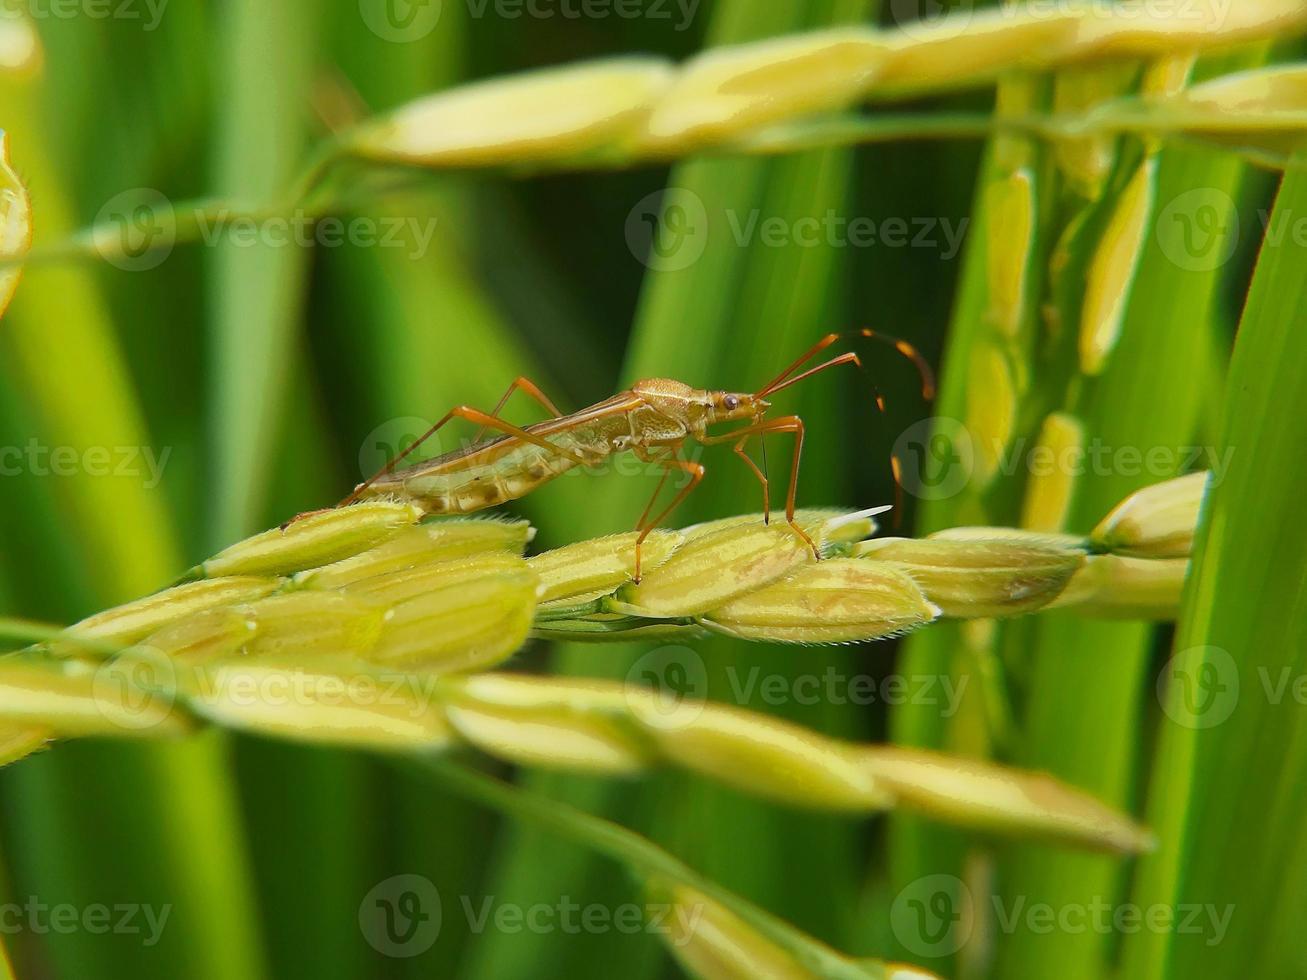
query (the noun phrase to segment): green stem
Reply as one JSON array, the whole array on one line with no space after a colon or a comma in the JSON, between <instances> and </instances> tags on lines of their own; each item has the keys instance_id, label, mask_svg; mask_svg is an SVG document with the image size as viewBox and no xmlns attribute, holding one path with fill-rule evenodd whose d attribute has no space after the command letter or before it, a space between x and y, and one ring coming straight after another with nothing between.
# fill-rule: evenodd
<instances>
[{"instance_id":1,"label":"green stem","mask_svg":"<svg viewBox=\"0 0 1307 980\"><path fill-rule=\"evenodd\" d=\"M30 643L44 642L55 639L61 635L64 628L56 625L18 618L6 617L0 617L0 639L22 641Z\"/></svg>"},{"instance_id":2,"label":"green stem","mask_svg":"<svg viewBox=\"0 0 1307 980\"><path fill-rule=\"evenodd\" d=\"M1111 113L1102 109L1086 115L997 117L981 113L929 113L874 116L839 116L772 127L744 139L701 150L704 157L777 156L813 150L912 140L983 140L1003 131L1051 141L1123 134L1164 137L1186 144L1200 141L1188 133L1203 120L1179 115L1165 118L1155 114ZM200 198L175 204L170 215L151 215L172 232L162 237L168 247L196 242L225 225L299 216L314 220L342 210L370 196L407 190L429 181L430 169L407 170L395 181L360 191L323 193L330 170L348 157L348 141L339 135L319 144L281 202L249 207L230 201ZM0 258L0 269L106 258L106 243L119 237L119 226L109 223L89 226L63 242L35 249L25 255ZM619 170L662 161L645 158L628 158L597 163L593 160L560 162L545 171L599 168ZM1263 168L1286 169L1285 158L1254 146L1231 146L1226 149ZM513 169L505 172L520 175L539 173L540 169Z\"/></svg>"},{"instance_id":3,"label":"green stem","mask_svg":"<svg viewBox=\"0 0 1307 980\"><path fill-rule=\"evenodd\" d=\"M643 837L619 825L591 815L560 802L501 781L446 758L425 755L408 757L404 760L439 780L444 786L463 797L515 818L528 821L623 864L639 878L664 877L703 893L745 921L822 977L864 980L874 975L792 926L702 876Z\"/></svg>"}]
</instances>

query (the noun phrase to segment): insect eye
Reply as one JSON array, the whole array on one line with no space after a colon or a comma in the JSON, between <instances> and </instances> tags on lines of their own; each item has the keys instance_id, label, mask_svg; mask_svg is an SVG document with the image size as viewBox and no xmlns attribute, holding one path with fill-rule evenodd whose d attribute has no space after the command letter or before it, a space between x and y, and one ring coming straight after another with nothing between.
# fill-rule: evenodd
<instances>
[{"instance_id":1,"label":"insect eye","mask_svg":"<svg viewBox=\"0 0 1307 980\"><path fill-rule=\"evenodd\" d=\"M725 408L729 411L735 411L739 406L739 400L737 396L733 395L727 395L724 401Z\"/></svg>"}]
</instances>

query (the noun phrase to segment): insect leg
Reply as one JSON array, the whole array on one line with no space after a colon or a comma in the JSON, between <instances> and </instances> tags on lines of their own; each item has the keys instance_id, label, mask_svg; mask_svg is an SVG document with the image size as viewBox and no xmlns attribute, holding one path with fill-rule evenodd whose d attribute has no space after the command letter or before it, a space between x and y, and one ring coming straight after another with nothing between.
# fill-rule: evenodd
<instances>
[{"instance_id":1,"label":"insect leg","mask_svg":"<svg viewBox=\"0 0 1307 980\"><path fill-rule=\"evenodd\" d=\"M490 414L498 418L500 413L514 392L520 390L538 403L549 412L549 418L558 418L563 414L535 383L525 376L519 376L512 383L498 402ZM484 432L484 425L473 437L473 441L479 441Z\"/></svg>"},{"instance_id":2,"label":"insect leg","mask_svg":"<svg viewBox=\"0 0 1307 980\"><path fill-rule=\"evenodd\" d=\"M666 460L666 454L661 455L646 455L641 457L645 462L658 463L662 470L662 474L653 494L637 522L637 529L643 529L644 525L659 497L671 473L670 469L663 465Z\"/></svg>"},{"instance_id":3,"label":"insect leg","mask_svg":"<svg viewBox=\"0 0 1307 980\"><path fill-rule=\"evenodd\" d=\"M805 433L804 423L798 416L787 416L764 421L717 436L710 436L700 440L706 445L771 433L791 432L796 436L786 506L787 521L791 527L811 548L815 556L820 560L820 552L812 538L800 527L795 519L797 485Z\"/></svg>"},{"instance_id":4,"label":"insect leg","mask_svg":"<svg viewBox=\"0 0 1307 980\"><path fill-rule=\"evenodd\" d=\"M657 493L650 503L637 528L641 533L636 543L635 580L638 584L642 576L642 547L649 534L669 516L689 495L703 479L705 469L701 464L687 461L679 457L679 447L672 452L672 458L660 461L660 465L664 468L664 478L659 485L659 491L672 469L679 469L689 474L691 478L689 483L681 489L666 508L654 518L648 518L648 514L657 498Z\"/></svg>"},{"instance_id":5,"label":"insect leg","mask_svg":"<svg viewBox=\"0 0 1307 980\"><path fill-rule=\"evenodd\" d=\"M750 468L761 484L764 501L764 522L770 524L770 499L769 480L766 474L748 454L746 448L751 436L746 436L734 444L733 450Z\"/></svg>"}]
</instances>

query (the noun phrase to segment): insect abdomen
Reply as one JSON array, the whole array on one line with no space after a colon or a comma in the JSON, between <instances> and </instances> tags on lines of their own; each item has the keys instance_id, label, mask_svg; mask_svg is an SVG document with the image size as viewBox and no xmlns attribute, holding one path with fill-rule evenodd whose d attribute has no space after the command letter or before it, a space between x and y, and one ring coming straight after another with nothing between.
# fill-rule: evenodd
<instances>
[{"instance_id":1,"label":"insect abdomen","mask_svg":"<svg viewBox=\"0 0 1307 980\"><path fill-rule=\"evenodd\" d=\"M436 459L431 466L416 468L386 486L380 480L373 490L416 500L432 514L467 514L490 508L521 497L580 464L564 452L550 452L533 444L515 445L505 452L468 456L446 466ZM592 466L607 457L606 447L581 443L569 437L552 440L560 447L579 454Z\"/></svg>"}]
</instances>

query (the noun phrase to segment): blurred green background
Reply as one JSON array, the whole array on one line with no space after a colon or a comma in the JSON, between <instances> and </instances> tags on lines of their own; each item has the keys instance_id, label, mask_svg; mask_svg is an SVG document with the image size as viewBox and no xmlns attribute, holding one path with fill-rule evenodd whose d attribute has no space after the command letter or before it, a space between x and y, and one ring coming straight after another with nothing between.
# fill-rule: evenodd
<instances>
[{"instance_id":1,"label":"blurred green background","mask_svg":"<svg viewBox=\"0 0 1307 980\"><path fill-rule=\"evenodd\" d=\"M984 254L971 244L981 145L908 143L765 159L692 160L670 168L534 177L476 173L436 176L341 213L347 228L405 226L394 246L207 242L149 253L133 269L93 263L31 268L0 328L0 446L37 447L0 480L0 610L61 623L157 588L225 544L338 498L427 422L460 402L489 408L517 374L532 376L566 411L600 400L639 376L668 375L702 387L756 388L827 331L872 326L912 339L936 365L964 364L976 289L954 296L964 265L983 278ZM157 943L141 912L138 932L22 929L5 937L20 976L74 978L653 977L678 975L651 935L476 929L469 908L641 901L621 870L537 832L507 824L369 757L210 733L181 745L71 743L0 773L4 901L168 908ZM706 46L891 15L865 0L647 0L574 17L581 4L386 0L173 0L161 6L109 0L110 16L45 12L37 19L47 58L39 79L0 82L0 123L33 196L39 245L129 211L145 188L173 202L209 196L257 205L283 192L331 124L469 80L587 57L647 52L682 58ZM713 697L786 714L830 734L928 744L1050 768L1124 806L1139 808L1148 691L1168 632L1131 624L1085 638L1078 622L1017 623L1005 642L1018 693L1045 707L1022 721L1030 741L996 745L970 708L960 720L849 703L766 705L731 682L751 670L788 677L831 667L845 676L950 675L967 640L945 625L897 662L894 646L793 651L710 641L694 652L636 647L529 648L511 667L613 677L702 657ZM634 783L522 774L525 783L636 827L714 878L844 950L905 958L885 914L897 888L930 870L973 875L965 841L930 828L794 813L678 774ZM1114 380L1075 403L1095 425L1136 444L1214 435L1220 374L1257 238L1247 234L1233 264L1201 283L1161 268L1153 302L1184 293L1197 308L1172 368L1156 372L1144 337ZM878 417L865 376L832 373L782 396L810 425L800 503L860 507L891 501L888 456L897 436L928 415L908 363L874 347L862 351L890 409ZM654 483L636 472L565 478L513 506L539 528L538 548L631 527ZM436 943L411 959L378 952L357 925L366 895L398 874L421 874L440 890L444 918ZM930 244L740 239L750 221L832 216L930 229ZM662 268L635 231L669 185L705 207L694 261ZM727 448L705 451L706 485L676 518L678 523L757 509L756 484ZM1026 891L1128 887L1117 862L1070 856L1041 882L1051 852L1033 849L1007 869ZM1173 190L1221 183L1251 207L1268 201L1271 182L1218 153L1167 155ZM984 499L936 503L927 524L1018 520L1019 480ZM1090 489L1073 518L1082 531L1143 480L1114 478ZM1067 949L1016 943L1004 976L1046 976ZM1019 423L1030 434L1071 383L1050 368L1052 380ZM1116 668L1079 678L1076 646L1112 650ZM1091 976L1113 952L1102 938L1072 947ZM988 108L992 90L911 107ZM1164 425L1150 415L1150 398L1180 400ZM947 230L967 232L967 251L952 249ZM1038 650L1052 658L1042 675L1030 667ZM944 391L960 413L964 382ZM78 461L61 476L53 451ZM1084 728L1062 731L1080 704ZM535 420L525 399L508 416ZM955 346L944 346L956 300ZM1044 221L1066 218L1049 199ZM773 478L787 453L772 450Z\"/></svg>"}]
</instances>

